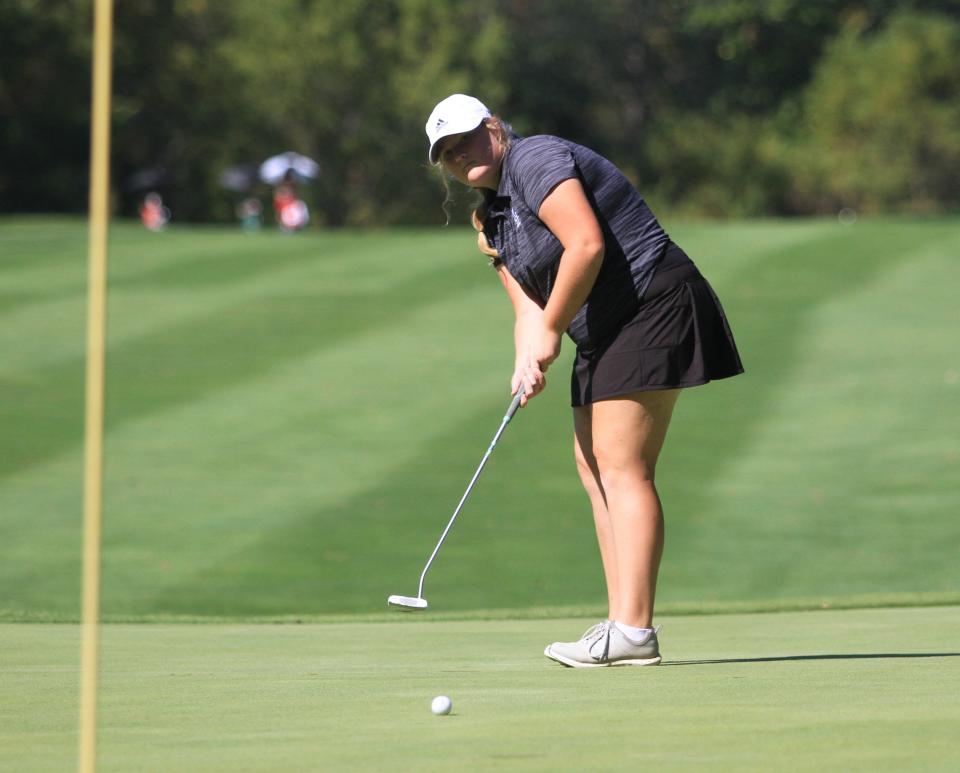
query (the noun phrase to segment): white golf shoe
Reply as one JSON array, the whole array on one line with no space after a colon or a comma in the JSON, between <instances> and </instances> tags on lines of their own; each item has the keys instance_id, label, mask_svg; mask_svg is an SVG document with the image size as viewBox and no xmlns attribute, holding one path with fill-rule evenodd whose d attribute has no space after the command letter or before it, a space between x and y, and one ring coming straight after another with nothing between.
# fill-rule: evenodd
<instances>
[{"instance_id":1,"label":"white golf shoe","mask_svg":"<svg viewBox=\"0 0 960 773\"><path fill-rule=\"evenodd\" d=\"M612 621L605 620L587 630L581 639L575 642L556 642L548 646L544 652L546 656L568 667L585 668L631 665L658 665L661 660L657 637L658 628L653 630L641 641L633 641L623 634Z\"/></svg>"}]
</instances>

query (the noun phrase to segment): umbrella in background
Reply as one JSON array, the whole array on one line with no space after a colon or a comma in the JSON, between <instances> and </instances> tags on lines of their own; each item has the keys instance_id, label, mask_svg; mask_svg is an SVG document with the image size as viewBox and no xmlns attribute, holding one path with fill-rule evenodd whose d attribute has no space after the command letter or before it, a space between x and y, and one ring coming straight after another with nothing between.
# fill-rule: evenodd
<instances>
[{"instance_id":1,"label":"umbrella in background","mask_svg":"<svg viewBox=\"0 0 960 773\"><path fill-rule=\"evenodd\" d=\"M270 157L260 165L259 171L260 179L269 184L274 185L280 182L290 173L301 181L317 178L320 170L319 163L303 155L292 152L286 152L281 154Z\"/></svg>"},{"instance_id":2,"label":"umbrella in background","mask_svg":"<svg viewBox=\"0 0 960 773\"><path fill-rule=\"evenodd\" d=\"M258 168L256 164L243 164L229 167L222 172L219 177L219 182L222 187L233 192L242 193L248 192L258 180Z\"/></svg>"}]
</instances>

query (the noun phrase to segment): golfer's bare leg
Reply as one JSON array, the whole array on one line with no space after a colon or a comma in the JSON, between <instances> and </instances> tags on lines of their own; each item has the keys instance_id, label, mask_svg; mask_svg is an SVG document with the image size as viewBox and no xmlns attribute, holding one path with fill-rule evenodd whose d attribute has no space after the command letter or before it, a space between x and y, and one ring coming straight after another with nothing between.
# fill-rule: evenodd
<instances>
[{"instance_id":1,"label":"golfer's bare leg","mask_svg":"<svg viewBox=\"0 0 960 773\"><path fill-rule=\"evenodd\" d=\"M595 458L592 453L591 406L586 406L574 408L574 426L575 430L574 447L578 473L591 503L608 595L608 615L610 620L617 619L618 612L619 592L616 552L611 521Z\"/></svg>"},{"instance_id":2,"label":"golfer's bare leg","mask_svg":"<svg viewBox=\"0 0 960 773\"><path fill-rule=\"evenodd\" d=\"M592 450L612 530L617 579L616 620L628 625L649 628L652 624L657 577L664 545L664 523L661 503L655 485L656 466L680 389L636 393L622 398L600 401L592 405L591 416Z\"/></svg>"}]
</instances>

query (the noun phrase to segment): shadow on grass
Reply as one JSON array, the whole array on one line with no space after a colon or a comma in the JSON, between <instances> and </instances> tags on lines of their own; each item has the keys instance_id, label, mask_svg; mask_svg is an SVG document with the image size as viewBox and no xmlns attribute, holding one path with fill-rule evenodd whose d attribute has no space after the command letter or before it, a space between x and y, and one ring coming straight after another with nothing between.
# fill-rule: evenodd
<instances>
[{"instance_id":1,"label":"shadow on grass","mask_svg":"<svg viewBox=\"0 0 960 773\"><path fill-rule=\"evenodd\" d=\"M784 662L830 660L890 659L911 659L960 657L960 652L944 652L942 653L861 653L779 656L748 658L713 659L695 660L684 660L664 662L660 665L669 666L711 665L722 664Z\"/></svg>"}]
</instances>

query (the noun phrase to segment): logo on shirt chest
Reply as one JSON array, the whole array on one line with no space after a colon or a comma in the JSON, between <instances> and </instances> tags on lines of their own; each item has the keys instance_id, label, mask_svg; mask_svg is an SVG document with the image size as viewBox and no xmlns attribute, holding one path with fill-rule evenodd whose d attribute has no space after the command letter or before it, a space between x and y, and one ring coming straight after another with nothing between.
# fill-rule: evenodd
<instances>
[{"instance_id":1,"label":"logo on shirt chest","mask_svg":"<svg viewBox=\"0 0 960 773\"><path fill-rule=\"evenodd\" d=\"M510 213L511 219L514 226L517 230L522 230L522 225L521 220L518 214L515 209L511 208Z\"/></svg>"}]
</instances>

